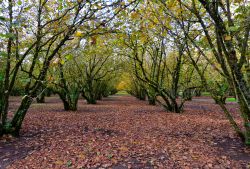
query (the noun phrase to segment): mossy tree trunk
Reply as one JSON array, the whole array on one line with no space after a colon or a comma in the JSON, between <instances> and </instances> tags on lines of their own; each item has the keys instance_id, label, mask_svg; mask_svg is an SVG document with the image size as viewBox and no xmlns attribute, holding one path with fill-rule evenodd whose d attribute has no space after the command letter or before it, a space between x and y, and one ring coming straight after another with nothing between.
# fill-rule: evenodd
<instances>
[{"instance_id":1,"label":"mossy tree trunk","mask_svg":"<svg viewBox=\"0 0 250 169\"><path fill-rule=\"evenodd\" d=\"M191 101L193 96L193 89L187 89L185 90L184 90L183 94L183 98L185 98L187 100Z\"/></svg>"},{"instance_id":2,"label":"mossy tree trunk","mask_svg":"<svg viewBox=\"0 0 250 169\"><path fill-rule=\"evenodd\" d=\"M59 63L58 65L59 65L60 80L60 84L56 86L55 91L55 93L57 93L62 101L64 105L64 110L69 111L76 111L77 109L77 105L80 93L79 86L80 85L75 82L69 83L67 83L66 78L64 74L64 69L63 64Z\"/></svg>"},{"instance_id":3,"label":"mossy tree trunk","mask_svg":"<svg viewBox=\"0 0 250 169\"><path fill-rule=\"evenodd\" d=\"M79 93L78 89L74 89L73 91L69 91L67 92L63 91L57 92L59 96L62 101L64 106L64 110L69 111L75 111L77 110L77 106L79 98L80 92Z\"/></svg>"},{"instance_id":4,"label":"mossy tree trunk","mask_svg":"<svg viewBox=\"0 0 250 169\"><path fill-rule=\"evenodd\" d=\"M32 99L31 97L26 95L27 96L24 96L21 102L21 104L18 109L14 115L14 116L11 121L7 121L3 124L0 124L0 135L6 134L10 134L14 136L19 136L19 132L21 128L22 123L27 112L29 108L33 101L33 97Z\"/></svg>"},{"instance_id":5,"label":"mossy tree trunk","mask_svg":"<svg viewBox=\"0 0 250 169\"><path fill-rule=\"evenodd\" d=\"M82 91L82 95L86 100L88 104L94 104L98 103L95 101L97 100L96 95L94 88L94 82L93 78L91 78L89 77Z\"/></svg>"},{"instance_id":6,"label":"mossy tree trunk","mask_svg":"<svg viewBox=\"0 0 250 169\"><path fill-rule=\"evenodd\" d=\"M37 103L45 103L45 98L46 94L45 91L40 91L42 92L38 95L36 99ZM45 88L45 90L46 90L46 89Z\"/></svg>"},{"instance_id":7,"label":"mossy tree trunk","mask_svg":"<svg viewBox=\"0 0 250 169\"><path fill-rule=\"evenodd\" d=\"M149 105L156 105L156 100L157 94L155 90L151 87L150 86L147 92L147 96Z\"/></svg>"}]
</instances>

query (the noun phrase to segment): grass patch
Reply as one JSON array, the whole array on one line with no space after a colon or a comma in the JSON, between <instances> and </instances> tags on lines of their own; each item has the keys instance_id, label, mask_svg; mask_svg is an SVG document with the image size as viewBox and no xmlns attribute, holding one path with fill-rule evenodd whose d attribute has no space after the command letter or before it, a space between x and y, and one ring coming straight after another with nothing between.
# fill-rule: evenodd
<instances>
[{"instance_id":1,"label":"grass patch","mask_svg":"<svg viewBox=\"0 0 250 169\"><path fill-rule=\"evenodd\" d=\"M231 102L236 102L237 101L236 98L227 98L226 101Z\"/></svg>"},{"instance_id":2,"label":"grass patch","mask_svg":"<svg viewBox=\"0 0 250 169\"><path fill-rule=\"evenodd\" d=\"M128 91L121 90L123 91L119 91L115 94L118 95L123 95L121 96L126 95L130 95L130 94L126 92Z\"/></svg>"},{"instance_id":3,"label":"grass patch","mask_svg":"<svg viewBox=\"0 0 250 169\"><path fill-rule=\"evenodd\" d=\"M208 92L202 92L201 95L204 96L210 96L212 95Z\"/></svg>"}]
</instances>

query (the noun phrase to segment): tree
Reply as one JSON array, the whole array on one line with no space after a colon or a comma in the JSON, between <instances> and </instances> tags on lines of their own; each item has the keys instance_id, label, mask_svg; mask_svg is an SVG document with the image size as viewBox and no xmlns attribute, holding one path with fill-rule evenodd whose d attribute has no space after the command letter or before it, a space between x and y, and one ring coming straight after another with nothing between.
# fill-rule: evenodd
<instances>
[{"instance_id":1,"label":"tree","mask_svg":"<svg viewBox=\"0 0 250 169\"><path fill-rule=\"evenodd\" d=\"M249 57L248 59L249 47L248 49L249 41L249 32L250 28L249 15L249 5L243 1L238 1L234 3L228 0L226 1L217 1L191 0L189 1L161 1L162 6L164 7L165 14L175 19L176 24L180 25L182 29L182 38L186 39L187 46L193 46L205 59L210 66L211 66L225 78L230 87L234 89L235 94L239 100L241 115L243 118L245 131L242 131L234 120L232 116L221 101L217 100L221 106L238 135L244 140L246 145L250 145L250 130L249 119L250 115L249 102L249 87L244 77L243 66L248 64ZM207 82L203 76L202 80L205 86ZM215 90L209 90L213 93Z\"/></svg>"},{"instance_id":2,"label":"tree","mask_svg":"<svg viewBox=\"0 0 250 169\"><path fill-rule=\"evenodd\" d=\"M108 38L105 34L99 37L95 36L84 39L84 43L78 44L78 41L73 42L68 46L63 49L63 52L58 52L58 57L55 61L54 67L51 67L50 76L51 78L53 74L53 78L52 82L54 86L54 90L60 97L64 104L64 109L67 110L77 111L77 104L79 97L80 92L85 100L86 99L88 104L96 104L96 100L100 100L104 96L108 96L113 89L112 85L114 81L114 72L118 67L118 65L112 65L114 61L113 53L111 43L112 39L108 40Z\"/></svg>"},{"instance_id":3,"label":"tree","mask_svg":"<svg viewBox=\"0 0 250 169\"><path fill-rule=\"evenodd\" d=\"M157 14L158 7L154 6L155 11L149 10L153 8L146 3L142 5L141 10L136 11L131 17L132 19L137 21L137 23L133 23L129 22L129 31L127 31L127 38L125 38L124 45L128 48L125 51L132 60L133 70L137 78L145 84L149 97L153 103L155 99L166 108L166 110L179 113L183 111L183 104L188 99L180 96L180 89L182 88L184 93L191 88L196 88L196 86L186 87L180 85L180 79L184 62L185 43L184 45L181 39L175 38L175 34L181 29L177 27L171 29L169 25L169 19L163 20L162 16ZM166 25L161 25L160 22L168 23ZM158 95L162 99L156 99ZM180 98L180 105L178 102L178 98ZM192 72L188 81L192 76Z\"/></svg>"},{"instance_id":4,"label":"tree","mask_svg":"<svg viewBox=\"0 0 250 169\"><path fill-rule=\"evenodd\" d=\"M82 0L69 2L69 1L46 1L39 0L38 2L20 1L16 4L13 0L6 0L0 2L4 6L2 11L9 15L3 15L6 20L6 24L1 24L1 30L5 31L0 35L5 38L1 42L1 55L5 57L1 60L4 62L3 75L1 83L1 96L0 117L1 121L0 128L0 135L7 134L19 135L19 131L28 109L36 97L37 97L42 86L46 85L46 76L52 61L63 46L68 44L66 42L73 39L74 35L79 36L86 36L91 34L109 22L124 9L136 1L133 1L124 5L117 1L104 3L101 1L84 1ZM22 99L21 104L15 113L14 117L9 121L8 117L9 97L20 71L25 72L27 77L25 85L25 95ZM88 25L93 21L97 21L90 26ZM81 28L81 32L77 30Z\"/></svg>"},{"instance_id":5,"label":"tree","mask_svg":"<svg viewBox=\"0 0 250 169\"><path fill-rule=\"evenodd\" d=\"M78 66L83 68L81 69L82 75L83 79L84 77L82 84L83 84L81 89L82 95L87 101L87 103L91 104L95 104L97 99L101 99L102 95L100 88L101 86L105 88L105 78L109 79L108 75L112 77L112 73L116 68L111 66L113 62L112 53L113 53L112 49L108 44L108 40L106 37L106 44L103 40L101 43L101 37L98 37L99 41L93 46L88 46L84 52L83 51L83 55L87 56L83 61L81 66Z\"/></svg>"}]
</instances>

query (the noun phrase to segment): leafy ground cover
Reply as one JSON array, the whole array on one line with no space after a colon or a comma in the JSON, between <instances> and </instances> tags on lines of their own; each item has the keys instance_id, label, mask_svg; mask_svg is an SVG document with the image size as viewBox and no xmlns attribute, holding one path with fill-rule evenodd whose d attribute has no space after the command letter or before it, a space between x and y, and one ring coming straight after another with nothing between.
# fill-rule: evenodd
<instances>
[{"instance_id":1,"label":"leafy ground cover","mask_svg":"<svg viewBox=\"0 0 250 169\"><path fill-rule=\"evenodd\" d=\"M154 168L211 168L215 169L234 168L249 168L250 156L250 150L244 146L234 133L219 106L213 103L213 100L208 97L194 98L192 102L187 102L185 110L183 114L170 113L166 112L159 106L150 106L144 101L140 101L130 96L114 96L106 98L102 101L99 101L97 105L89 105L84 101L80 99L78 112L67 112L63 111L62 104L57 97L46 98L46 104L33 104L27 115L19 138L14 138L10 136L6 136L0 140L0 168L16 169L29 168L54 169L65 168L104 168L121 169L132 168L137 169L145 168L149 169ZM236 103L230 103L226 105L233 112L235 117L239 119L238 111L238 107ZM14 108L19 104L19 98L14 96L11 100L11 107Z\"/></svg>"}]
</instances>

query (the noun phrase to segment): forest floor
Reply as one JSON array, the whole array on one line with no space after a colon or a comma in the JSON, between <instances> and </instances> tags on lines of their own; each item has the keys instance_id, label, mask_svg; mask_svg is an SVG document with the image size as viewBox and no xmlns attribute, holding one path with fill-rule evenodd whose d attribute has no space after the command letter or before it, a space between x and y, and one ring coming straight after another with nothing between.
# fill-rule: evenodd
<instances>
[{"instance_id":1,"label":"forest floor","mask_svg":"<svg viewBox=\"0 0 250 169\"><path fill-rule=\"evenodd\" d=\"M232 168L239 169L250 168L250 149L245 147L235 134L218 105L214 104L212 100L207 97L195 98L190 102L186 102L184 114L177 114L164 111L162 107L147 105L147 101L141 101L129 96L119 96L115 95L104 99L96 105L87 105L83 99L79 101L78 111L74 112L66 112L62 110L63 106L59 99L55 97L46 98L46 104L40 104L34 103L27 114L19 138L14 138L10 136L6 136L0 140L0 169L27 169L38 168L45 169L70 168L74 169L87 168L101 168L124 169L128 168L139 169L146 168L144 169L158 168L167 169L192 168L217 169ZM226 104L240 122L238 107L236 103ZM11 100L11 107L14 108L19 104L19 98L14 96Z\"/></svg>"}]
</instances>

